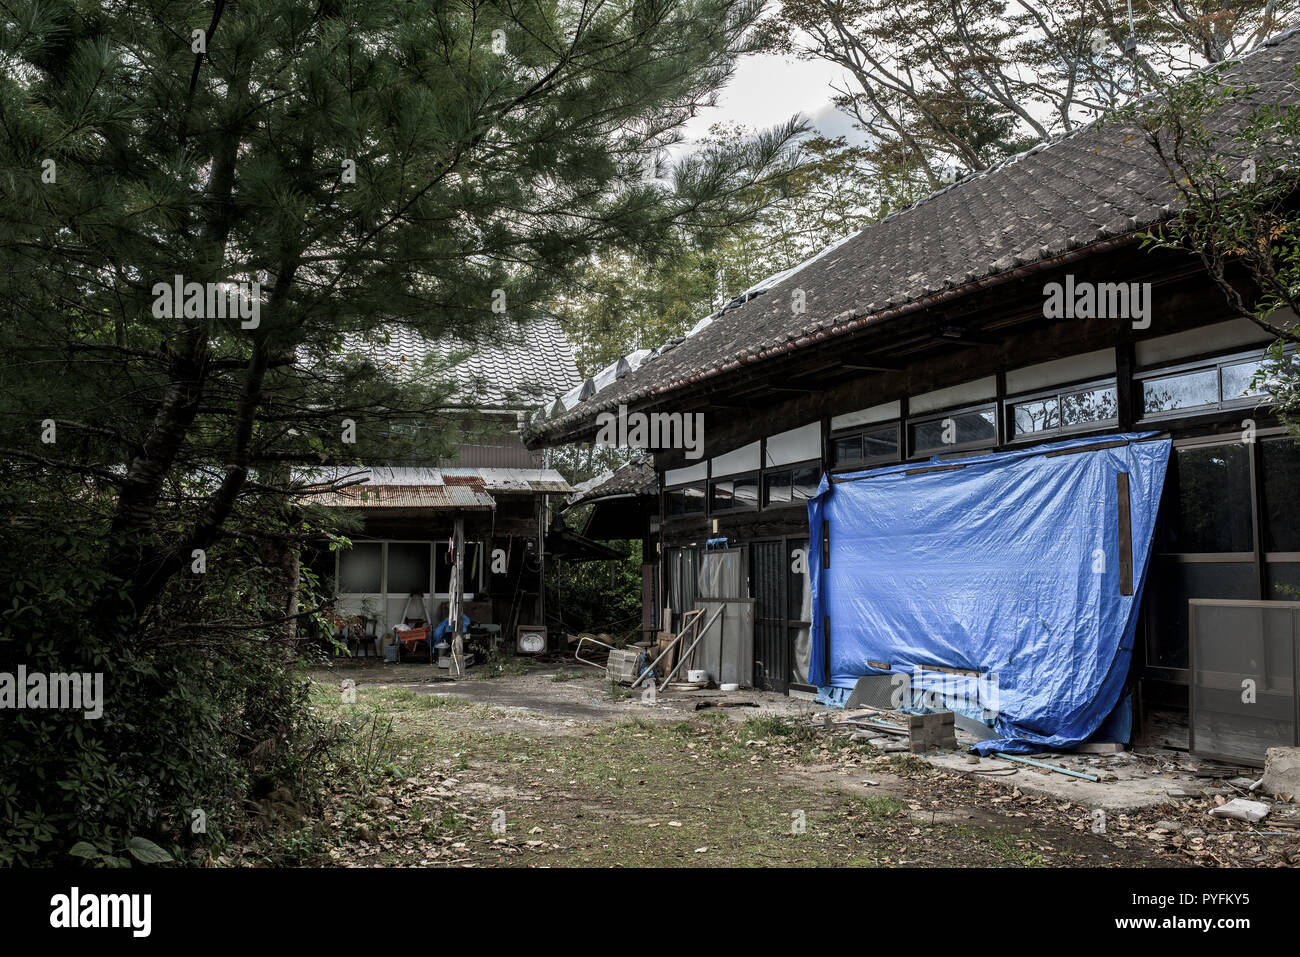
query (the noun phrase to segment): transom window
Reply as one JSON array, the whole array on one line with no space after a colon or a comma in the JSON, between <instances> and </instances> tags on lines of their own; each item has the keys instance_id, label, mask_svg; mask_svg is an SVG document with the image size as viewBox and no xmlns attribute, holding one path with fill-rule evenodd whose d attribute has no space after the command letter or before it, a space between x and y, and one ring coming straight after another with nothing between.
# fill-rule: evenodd
<instances>
[{"instance_id":1,"label":"transom window","mask_svg":"<svg viewBox=\"0 0 1300 957\"><path fill-rule=\"evenodd\" d=\"M899 422L895 422L885 425L878 425L849 434L844 434L832 437L832 468L857 467L878 463L897 461L899 457Z\"/></svg>"},{"instance_id":2,"label":"transom window","mask_svg":"<svg viewBox=\"0 0 1300 957\"><path fill-rule=\"evenodd\" d=\"M1007 400L1009 429L1012 441L1026 437L1075 431L1118 423L1118 396L1114 380L1060 388L1047 393Z\"/></svg>"},{"instance_id":3,"label":"transom window","mask_svg":"<svg viewBox=\"0 0 1300 957\"><path fill-rule=\"evenodd\" d=\"M908 423L909 452L912 457L939 454L951 451L994 446L997 442L997 407L995 403L977 408L951 411L921 419L911 419Z\"/></svg>"},{"instance_id":4,"label":"transom window","mask_svg":"<svg viewBox=\"0 0 1300 957\"><path fill-rule=\"evenodd\" d=\"M1142 373L1138 378L1140 414L1143 418L1165 417L1183 412L1207 412L1236 405L1248 405L1266 396L1266 391L1253 382L1263 363L1263 358L1256 353L1227 357L1217 360Z\"/></svg>"},{"instance_id":5,"label":"transom window","mask_svg":"<svg viewBox=\"0 0 1300 957\"><path fill-rule=\"evenodd\" d=\"M817 462L788 469L768 470L764 473L763 502L764 507L786 505L809 499L815 496L820 481L821 471Z\"/></svg>"}]
</instances>

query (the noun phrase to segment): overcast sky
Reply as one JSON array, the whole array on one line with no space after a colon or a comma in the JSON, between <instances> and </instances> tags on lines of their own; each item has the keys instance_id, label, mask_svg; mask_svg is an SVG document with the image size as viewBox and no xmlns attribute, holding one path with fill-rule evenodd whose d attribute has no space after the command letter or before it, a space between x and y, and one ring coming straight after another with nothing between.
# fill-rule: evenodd
<instances>
[{"instance_id":1,"label":"overcast sky","mask_svg":"<svg viewBox=\"0 0 1300 957\"><path fill-rule=\"evenodd\" d=\"M753 129L775 126L798 112L809 119L819 132L828 136L844 135L853 141L861 138L844 115L832 106L830 84L834 81L843 86L844 70L821 61L809 61L768 54L758 54L741 57L734 77L719 96L717 106L703 111L684 128L688 140L694 140L707 133L709 126L719 122L737 122Z\"/></svg>"}]
</instances>

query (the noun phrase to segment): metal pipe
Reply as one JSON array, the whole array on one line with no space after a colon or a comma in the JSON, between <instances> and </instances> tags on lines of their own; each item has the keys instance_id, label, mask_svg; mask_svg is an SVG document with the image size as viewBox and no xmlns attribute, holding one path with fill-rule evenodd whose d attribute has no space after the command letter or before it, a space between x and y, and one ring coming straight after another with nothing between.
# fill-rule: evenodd
<instances>
[{"instance_id":1,"label":"metal pipe","mask_svg":"<svg viewBox=\"0 0 1300 957\"><path fill-rule=\"evenodd\" d=\"M1009 754L995 752L995 756L1000 759L1004 759L1060 773L1074 777L1085 779L1097 783L1101 783L1099 777L1084 773Z\"/></svg>"},{"instance_id":2,"label":"metal pipe","mask_svg":"<svg viewBox=\"0 0 1300 957\"><path fill-rule=\"evenodd\" d=\"M579 640L574 652L575 660L593 667L604 670L608 667L586 659L582 659L580 655L581 647L584 642L589 641L606 648L611 651L616 650L612 645L602 642L595 638L590 636L583 636Z\"/></svg>"},{"instance_id":3,"label":"metal pipe","mask_svg":"<svg viewBox=\"0 0 1300 957\"><path fill-rule=\"evenodd\" d=\"M640 673L630 686L629 690L633 690L647 674L652 674L654 668L672 649L678 643L689 628L698 620L698 616L703 613L703 609L687 612L683 617L694 614L697 618L690 624L684 624L683 628L663 650L657 658L644 670Z\"/></svg>"},{"instance_id":4,"label":"metal pipe","mask_svg":"<svg viewBox=\"0 0 1300 957\"><path fill-rule=\"evenodd\" d=\"M725 610L726 606L722 604L703 627L690 647L683 654L676 665L664 680L663 684L658 687L660 691L664 690L708 631L712 624Z\"/></svg>"}]
</instances>

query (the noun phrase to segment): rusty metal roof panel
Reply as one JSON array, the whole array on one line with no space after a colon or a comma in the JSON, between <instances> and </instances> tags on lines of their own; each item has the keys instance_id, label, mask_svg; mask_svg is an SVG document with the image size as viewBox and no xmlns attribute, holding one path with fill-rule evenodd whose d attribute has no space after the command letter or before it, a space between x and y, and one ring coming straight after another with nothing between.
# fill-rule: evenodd
<instances>
[{"instance_id":1,"label":"rusty metal roof panel","mask_svg":"<svg viewBox=\"0 0 1300 957\"><path fill-rule=\"evenodd\" d=\"M398 485L356 485L334 492L325 493L312 497L316 503L341 508L377 509L388 508L451 509L495 509L496 501L480 483L476 484L402 486Z\"/></svg>"},{"instance_id":2,"label":"rusty metal roof panel","mask_svg":"<svg viewBox=\"0 0 1300 957\"><path fill-rule=\"evenodd\" d=\"M553 469L491 468L480 468L475 470L482 478L487 488L491 491L552 494L568 494L574 490L561 473ZM443 470L449 473L455 470Z\"/></svg>"}]
</instances>

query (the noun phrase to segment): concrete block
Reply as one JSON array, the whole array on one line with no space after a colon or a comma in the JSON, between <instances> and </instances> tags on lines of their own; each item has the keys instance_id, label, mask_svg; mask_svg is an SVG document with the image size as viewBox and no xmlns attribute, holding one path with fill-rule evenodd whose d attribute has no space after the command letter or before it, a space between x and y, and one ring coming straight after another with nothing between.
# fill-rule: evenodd
<instances>
[{"instance_id":1,"label":"concrete block","mask_svg":"<svg viewBox=\"0 0 1300 957\"><path fill-rule=\"evenodd\" d=\"M1076 753L1109 755L1123 753L1127 745L1116 742L1088 742L1079 745L1073 749Z\"/></svg>"},{"instance_id":2,"label":"concrete block","mask_svg":"<svg viewBox=\"0 0 1300 957\"><path fill-rule=\"evenodd\" d=\"M1262 789L1265 793L1274 795L1287 794L1294 796L1300 795L1300 747L1275 747L1267 749Z\"/></svg>"}]
</instances>

